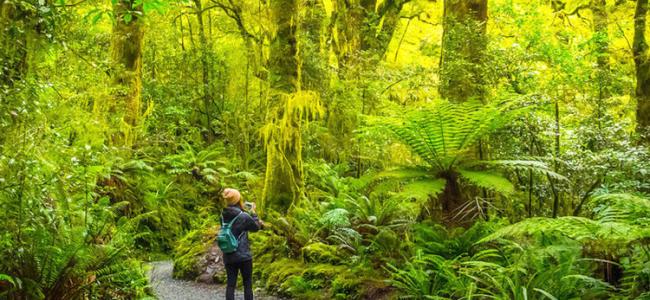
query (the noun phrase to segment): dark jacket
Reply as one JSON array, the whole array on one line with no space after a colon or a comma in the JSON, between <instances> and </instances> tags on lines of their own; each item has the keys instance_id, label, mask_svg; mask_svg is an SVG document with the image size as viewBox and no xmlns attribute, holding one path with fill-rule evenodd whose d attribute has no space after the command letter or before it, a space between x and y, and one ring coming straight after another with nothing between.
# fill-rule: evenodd
<instances>
[{"instance_id":1,"label":"dark jacket","mask_svg":"<svg viewBox=\"0 0 650 300\"><path fill-rule=\"evenodd\" d=\"M241 211L242 213L232 226L232 233L237 237L239 242L237 250L233 253L223 254L224 264L231 264L245 261L252 260L252 252L251 254L248 238L248 232L254 232L260 230L259 220L256 214L249 215L248 213L244 212L236 205L232 205L223 209L222 213L223 221L227 223L234 219Z\"/></svg>"}]
</instances>

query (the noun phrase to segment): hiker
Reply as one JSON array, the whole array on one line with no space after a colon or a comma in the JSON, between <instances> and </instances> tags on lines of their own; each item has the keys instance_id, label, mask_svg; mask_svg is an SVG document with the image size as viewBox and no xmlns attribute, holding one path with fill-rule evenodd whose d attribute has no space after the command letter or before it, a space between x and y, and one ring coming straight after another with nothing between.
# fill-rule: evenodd
<instances>
[{"instance_id":1,"label":"hiker","mask_svg":"<svg viewBox=\"0 0 650 300\"><path fill-rule=\"evenodd\" d=\"M248 232L254 232L260 230L264 223L259 219L255 211L256 207L255 203L251 202L244 202L239 191L231 188L226 188L222 193L226 206L222 211L221 220L221 228L218 236L217 241L223 253L223 260L227 275L227 279L226 300L234 300L234 294L237 283L238 272L241 272L244 288L244 296L245 300L253 300L252 281L252 254L250 250L248 238Z\"/></svg>"}]
</instances>

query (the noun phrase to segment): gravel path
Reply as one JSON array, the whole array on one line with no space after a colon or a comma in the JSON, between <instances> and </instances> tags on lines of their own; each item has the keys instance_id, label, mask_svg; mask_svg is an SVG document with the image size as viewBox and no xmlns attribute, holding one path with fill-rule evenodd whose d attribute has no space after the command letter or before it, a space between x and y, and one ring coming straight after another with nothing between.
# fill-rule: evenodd
<instances>
[{"instance_id":1,"label":"gravel path","mask_svg":"<svg viewBox=\"0 0 650 300\"><path fill-rule=\"evenodd\" d=\"M225 299L225 285L212 285L175 279L172 277L173 265L172 261L160 261L150 263L152 268L148 273L150 284L159 300L206 300ZM255 300L278 300L279 298L272 297L258 296L259 292L255 292ZM243 299L243 294L240 286L238 291L236 291L235 299Z\"/></svg>"}]
</instances>

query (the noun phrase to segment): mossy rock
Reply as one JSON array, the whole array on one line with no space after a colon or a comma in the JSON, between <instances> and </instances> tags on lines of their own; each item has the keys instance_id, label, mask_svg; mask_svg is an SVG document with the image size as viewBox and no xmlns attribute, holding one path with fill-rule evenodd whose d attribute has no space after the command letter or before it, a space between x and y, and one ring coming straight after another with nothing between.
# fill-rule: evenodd
<instances>
[{"instance_id":1,"label":"mossy rock","mask_svg":"<svg viewBox=\"0 0 650 300\"><path fill-rule=\"evenodd\" d=\"M214 282L221 283L225 281L225 270L222 259L222 254L218 247L214 243L214 238L217 232L217 227L208 225L199 230L192 230L181 239L176 246L173 254L174 265L173 276L176 278L200 281L207 283L212 283Z\"/></svg>"},{"instance_id":2,"label":"mossy rock","mask_svg":"<svg viewBox=\"0 0 650 300\"><path fill-rule=\"evenodd\" d=\"M281 295L287 295L286 286L282 285L292 276L300 276L306 267L302 262L290 259L284 258L268 264L260 265L259 270L260 277L265 283L265 289Z\"/></svg>"},{"instance_id":3,"label":"mossy rock","mask_svg":"<svg viewBox=\"0 0 650 300\"><path fill-rule=\"evenodd\" d=\"M308 245L302 248L302 255L305 262L321 263L325 263L340 264L342 260L338 254L338 250L336 246L326 244L319 242Z\"/></svg>"}]
</instances>

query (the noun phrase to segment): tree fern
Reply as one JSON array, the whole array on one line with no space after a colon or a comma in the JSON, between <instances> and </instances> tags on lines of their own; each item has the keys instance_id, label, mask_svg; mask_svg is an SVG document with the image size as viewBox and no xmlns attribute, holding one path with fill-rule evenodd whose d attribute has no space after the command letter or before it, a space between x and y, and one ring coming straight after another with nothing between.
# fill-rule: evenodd
<instances>
[{"instance_id":1,"label":"tree fern","mask_svg":"<svg viewBox=\"0 0 650 300\"><path fill-rule=\"evenodd\" d=\"M514 185L497 170L531 170L552 179L564 180L564 177L552 171L540 160L498 160L484 161L475 158L474 153L475 146L481 138L506 124L510 118L517 114L517 110L509 110L509 105L493 105L470 101L461 104L449 103L439 103L435 106L418 110L407 114L405 118L386 120L385 125L406 145L427 164L402 170L391 170L380 173L377 178L403 180L416 178L412 183L406 183L402 192L412 192L415 198L421 199L425 196L434 196L443 191L439 204L442 208L444 221L454 223L453 219L466 219L482 214L485 206L491 205L484 199L470 203L466 194L461 187L461 183L506 195L514 193ZM426 192L427 183L415 183L420 180L432 182L437 179L443 179L445 184L442 188L437 184L429 184L430 191ZM436 203L430 203L429 210L435 210Z\"/></svg>"}]
</instances>

